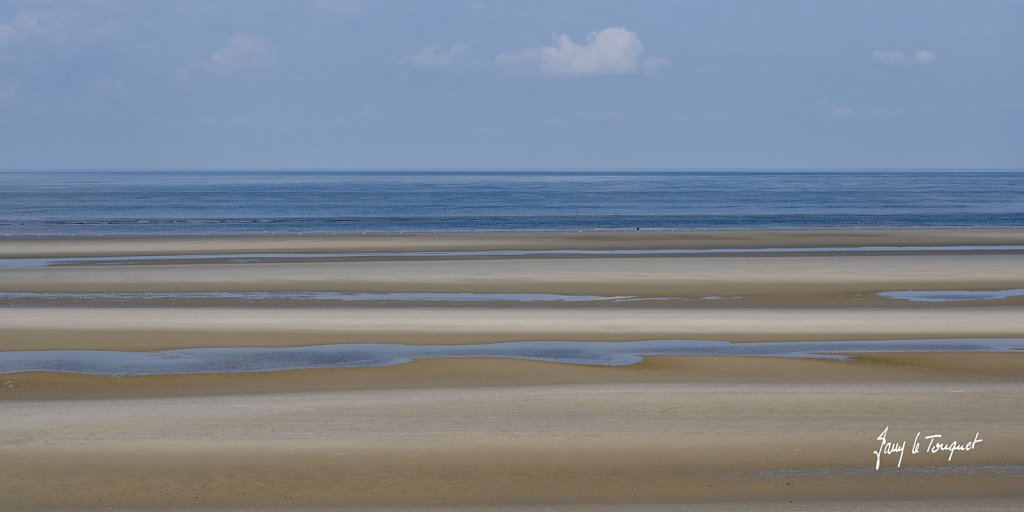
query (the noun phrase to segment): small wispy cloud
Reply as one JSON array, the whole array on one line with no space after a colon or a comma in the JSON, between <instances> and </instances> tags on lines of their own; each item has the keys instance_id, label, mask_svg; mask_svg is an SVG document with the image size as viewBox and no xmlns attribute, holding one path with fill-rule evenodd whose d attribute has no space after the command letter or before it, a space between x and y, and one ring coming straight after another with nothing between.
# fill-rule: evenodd
<instances>
[{"instance_id":1,"label":"small wispy cloud","mask_svg":"<svg viewBox=\"0 0 1024 512\"><path fill-rule=\"evenodd\" d=\"M227 43L212 54L209 59L209 63L212 67L225 70L233 70L253 68L266 68L274 65L277 57L277 50L268 40L242 33L231 37Z\"/></svg>"},{"instance_id":2,"label":"small wispy cloud","mask_svg":"<svg viewBox=\"0 0 1024 512\"><path fill-rule=\"evenodd\" d=\"M117 97L128 97L136 95L122 80L109 78L98 78L93 82L96 89L110 96Z\"/></svg>"},{"instance_id":3,"label":"small wispy cloud","mask_svg":"<svg viewBox=\"0 0 1024 512\"><path fill-rule=\"evenodd\" d=\"M53 7L43 10L26 10L19 12L7 21L0 21L0 49L16 43L32 41L36 44L43 42L54 44L75 45L89 42L112 33L118 28L119 24L113 21L86 15L76 9L59 7Z\"/></svg>"},{"instance_id":4,"label":"small wispy cloud","mask_svg":"<svg viewBox=\"0 0 1024 512\"><path fill-rule=\"evenodd\" d=\"M905 63L909 59L905 53L898 51L891 51L875 50L871 55L871 59L877 63L889 66L897 66Z\"/></svg>"},{"instance_id":5,"label":"small wispy cloud","mask_svg":"<svg viewBox=\"0 0 1024 512\"><path fill-rule=\"evenodd\" d=\"M517 51L499 54L495 59L499 64L535 66L540 72L550 75L574 77L609 75L625 75L654 72L669 65L669 60L662 58L640 58L644 51L644 46L635 33L623 27L610 27L599 31L591 32L582 44L577 44L566 34L556 35L549 46L523 48Z\"/></svg>"},{"instance_id":6,"label":"small wispy cloud","mask_svg":"<svg viewBox=\"0 0 1024 512\"><path fill-rule=\"evenodd\" d=\"M893 67L901 66L914 62L924 65L932 63L937 59L937 55L933 52L928 50L917 50L912 57L903 51L889 50L874 50L871 55L871 59L875 62L886 66Z\"/></svg>"},{"instance_id":7,"label":"small wispy cloud","mask_svg":"<svg viewBox=\"0 0 1024 512\"><path fill-rule=\"evenodd\" d=\"M915 60L919 63L923 64L927 64L931 63L935 61L937 57L935 53L927 50L918 50L915 54Z\"/></svg>"},{"instance_id":8,"label":"small wispy cloud","mask_svg":"<svg viewBox=\"0 0 1024 512\"><path fill-rule=\"evenodd\" d=\"M277 49L270 41L248 34L240 33L233 36L222 46L214 51L208 59L187 64L180 73L180 77L186 81L197 72L206 72L216 74L229 74L239 72L266 69L272 68L276 64L277 56Z\"/></svg>"},{"instance_id":9,"label":"small wispy cloud","mask_svg":"<svg viewBox=\"0 0 1024 512\"><path fill-rule=\"evenodd\" d=\"M472 43L465 41L459 41L449 47L445 47L438 45L423 47L419 49L412 55L402 60L407 63L416 67L427 68L435 68L451 66L464 59L470 56L472 52Z\"/></svg>"}]
</instances>

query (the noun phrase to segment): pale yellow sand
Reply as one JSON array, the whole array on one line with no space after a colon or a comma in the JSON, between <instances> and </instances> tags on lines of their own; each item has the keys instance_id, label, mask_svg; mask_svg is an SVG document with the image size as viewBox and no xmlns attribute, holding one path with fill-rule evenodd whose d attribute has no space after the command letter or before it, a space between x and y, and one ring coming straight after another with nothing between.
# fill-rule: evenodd
<instances>
[{"instance_id":1,"label":"pale yellow sand","mask_svg":"<svg viewBox=\"0 0 1024 512\"><path fill-rule=\"evenodd\" d=\"M0 350L91 349L146 350L193 347L242 346L291 346L313 344L371 342L375 343L454 344L525 340L576 340L711 339L728 341L890 339L979 337L1020 337L1024 330L1024 315L1019 308L980 308L887 310L883 309L773 309L627 310L524 308L475 308L326 309L190 308L7 308L0 310Z\"/></svg>"},{"instance_id":2,"label":"pale yellow sand","mask_svg":"<svg viewBox=\"0 0 1024 512\"><path fill-rule=\"evenodd\" d=\"M235 264L183 264L8 268L0 268L0 291L250 291L296 290L301 291L533 293L545 293L700 298L708 295L776 298L792 296L809 299L829 297L870 299L875 291L909 289L991 289L1024 287L1024 254L999 255L982 254L974 255L872 255L838 256L826 255L790 256L602 258L442 260Z\"/></svg>"},{"instance_id":3,"label":"pale yellow sand","mask_svg":"<svg viewBox=\"0 0 1024 512\"><path fill-rule=\"evenodd\" d=\"M356 304L329 308L292 307L264 308L150 308L24 307L0 309L0 349L97 348L141 350L206 346L267 346L356 342L467 343L519 340L627 340L661 338L716 339L735 341L955 337L1018 337L1024 333L1024 298L956 303L916 303L877 298L877 291L909 289L926 290L1000 289L1024 287L1024 254L939 254L775 257L698 257L538 259L441 261L380 261L254 264L170 264L135 266L0 269L0 291L129 291L320 290L362 292L445 292L590 294L611 296L680 297L673 301L578 304L477 304L449 307L439 303L414 303L387 309ZM700 300L709 294L727 298L722 300Z\"/></svg>"},{"instance_id":4,"label":"pale yellow sand","mask_svg":"<svg viewBox=\"0 0 1024 512\"><path fill-rule=\"evenodd\" d=\"M42 373L0 375L0 510L163 509L325 509L342 508L452 510L1016 510L1024 498L1024 353L993 354L869 354L850 362L739 357L653 357L636 366L612 368L494 359L427 360L386 368L315 370L237 375L113 377ZM175 263L0 269L0 291L296 291L538 293L699 297L743 295L742 299L635 304L458 306L418 303L397 307L192 307L94 308L77 306L0 308L0 350L83 348L137 350L206 346L275 346L354 342L465 343L530 339L624 340L654 338L707 338L733 341L944 337L1024 337L1024 300L919 305L873 297L877 291L907 289L954 290L1024 288L1024 254L859 254L855 255L546 258L262 263L256 264ZM127 240L0 240L0 257L248 252L809 246L1023 244L1024 231L954 231L727 233L561 233L314 237L138 238ZM965 440L979 431L985 440L974 452L956 454L952 467L944 458L910 457L901 471L873 472L876 437L887 424L898 440L923 430Z\"/></svg>"},{"instance_id":5,"label":"pale yellow sand","mask_svg":"<svg viewBox=\"0 0 1024 512\"><path fill-rule=\"evenodd\" d=\"M3 404L0 482L1 509L56 509L162 507L315 507L357 505L553 504L750 501L771 502L852 499L1024 499L1023 475L987 468L1020 463L1024 441L1020 412L1024 383L902 383L827 384L615 384L331 392L178 398L11 402ZM876 437L888 424L892 438L911 438L920 430L968 440L979 430L984 440L975 451L956 454L957 472L916 473L912 468L950 466L943 456L919 454L905 458L903 471L874 472ZM882 460L891 469L895 459Z\"/></svg>"}]
</instances>

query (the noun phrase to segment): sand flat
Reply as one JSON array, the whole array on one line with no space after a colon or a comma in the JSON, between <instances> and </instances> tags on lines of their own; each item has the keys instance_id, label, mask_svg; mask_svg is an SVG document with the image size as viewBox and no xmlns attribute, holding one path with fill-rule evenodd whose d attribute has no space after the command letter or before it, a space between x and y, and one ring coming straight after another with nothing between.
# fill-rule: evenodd
<instances>
[{"instance_id":1,"label":"sand flat","mask_svg":"<svg viewBox=\"0 0 1024 512\"><path fill-rule=\"evenodd\" d=\"M596 366L495 358L417 360L398 366L334 369L310 369L261 373L119 376L89 375L70 373L28 372L0 376L0 401L178 397L336 391L542 386L591 384L676 383L725 384L895 383L1020 382L1024 373L1024 353L879 353L854 355L848 360L766 357L760 358L729 356L648 356L642 363L625 366Z\"/></svg>"},{"instance_id":2,"label":"sand flat","mask_svg":"<svg viewBox=\"0 0 1024 512\"><path fill-rule=\"evenodd\" d=\"M155 510L333 509L404 510L915 510L1014 510L1024 498L1024 353L872 353L847 361L711 356L656 356L623 368L484 358L422 360L390 367L252 373L117 377L38 372L0 375L0 510L150 509ZM1024 336L1024 300L921 304L875 297L885 290L986 290L1024 287L1024 254L953 251L923 254L864 254L422 259L368 258L360 260L257 263L195 262L0 268L0 291L55 292L291 291L540 293L677 297L659 304L356 304L340 307L167 304L129 307L92 306L86 301L0 307L0 350L94 349L127 350L244 346L293 346L351 342L452 344L523 340L719 339L738 342ZM1024 230L936 230L849 232L642 232L92 239L0 240L0 257L368 251L1023 244ZM873 470L876 438L886 425L899 440L926 430L964 441L980 432L985 442L953 460L917 455L899 469Z\"/></svg>"},{"instance_id":3,"label":"sand flat","mask_svg":"<svg viewBox=\"0 0 1024 512\"><path fill-rule=\"evenodd\" d=\"M558 503L700 502L792 499L821 500L874 496L883 498L944 497L1021 498L1021 473L998 469L1017 465L1024 435L1019 427L1020 383L888 383L851 384L607 384L428 390L389 390L127 400L24 401L7 403L0 424L7 441L1 445L0 488L7 508L184 507L191 505L305 507L359 505ZM887 424L902 437L924 428L963 438L984 430L985 442L976 451L960 454L953 472L943 458L918 456L902 470L873 471L875 438ZM49 493L48 477L62 481L62 493Z\"/></svg>"},{"instance_id":4,"label":"sand flat","mask_svg":"<svg viewBox=\"0 0 1024 512\"><path fill-rule=\"evenodd\" d=\"M0 268L0 289L7 291L216 291L283 290L383 292L565 293L603 295L623 295L699 297L703 294L766 294L781 286L780 293L809 293L831 287L850 293L905 289L976 289L1015 288L1024 285L1024 254L934 255L846 255L691 257L684 256L640 258L481 259L454 261L358 261L305 263L128 265L25 268Z\"/></svg>"},{"instance_id":5,"label":"sand flat","mask_svg":"<svg viewBox=\"0 0 1024 512\"><path fill-rule=\"evenodd\" d=\"M656 231L506 232L369 234L328 235L141 236L127 237L108 236L92 237L11 237L0 239L0 257L38 257L109 256L143 254L207 254L253 252L407 251L484 250L519 249L615 249L640 247L649 249L692 248L862 246L899 245L1024 245L1024 232L1013 229L921 229L875 230L703 231Z\"/></svg>"},{"instance_id":6,"label":"sand flat","mask_svg":"<svg viewBox=\"0 0 1024 512\"><path fill-rule=\"evenodd\" d=\"M234 346L293 346L338 343L458 344L524 340L619 341L654 339L703 339L733 341L772 341L992 337L1015 338L1024 334L1024 316L1019 308L971 308L859 309L735 308L690 310L506 308L414 308L278 309L256 308L7 308L0 310L0 350L104 349L109 350L158 350L176 348Z\"/></svg>"}]
</instances>

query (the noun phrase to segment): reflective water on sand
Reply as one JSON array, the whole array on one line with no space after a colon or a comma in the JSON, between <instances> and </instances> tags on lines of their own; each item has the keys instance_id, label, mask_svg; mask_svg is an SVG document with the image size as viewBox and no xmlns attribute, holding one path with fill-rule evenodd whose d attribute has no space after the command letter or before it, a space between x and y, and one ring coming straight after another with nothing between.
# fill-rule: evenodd
<instances>
[{"instance_id":1,"label":"reflective water on sand","mask_svg":"<svg viewBox=\"0 0 1024 512\"><path fill-rule=\"evenodd\" d=\"M108 375L133 375L254 372L320 368L343 368L389 366L427 358L508 358L591 365L618 366L640 363L644 356L665 355L773 356L780 357L845 358L844 354L879 352L1005 352L1024 348L1024 339L967 338L961 339L875 340L871 341L735 343L707 340L655 340L631 342L587 342L557 341L512 342L469 345L344 344L272 348L197 348L151 352L94 351L20 351L0 352L0 373L14 373L30 371L45 371Z\"/></svg>"},{"instance_id":2,"label":"reflective water on sand","mask_svg":"<svg viewBox=\"0 0 1024 512\"><path fill-rule=\"evenodd\" d=\"M574 249L540 250L441 251L355 252L311 253L252 253L206 254L148 255L40 258L0 258L0 268L18 268L69 265L123 265L180 261L228 263L248 263L299 260L324 260L358 258L453 258L486 257L553 256L635 256L781 254L846 253L883 253L972 251L977 252L1006 251L1024 251L1024 245L947 245L943 246L885 246L741 248L673 249L596 249L592 250Z\"/></svg>"},{"instance_id":3,"label":"reflective water on sand","mask_svg":"<svg viewBox=\"0 0 1024 512\"><path fill-rule=\"evenodd\" d=\"M376 293L346 292L294 291L237 292L222 291L203 292L102 292L86 293L64 292L0 292L0 301L100 301L142 303L149 301L170 301L217 300L251 302L288 300L305 301L377 302L408 301L445 302L580 302L638 300L643 299L632 296L606 296L582 295L507 293Z\"/></svg>"},{"instance_id":4,"label":"reflective water on sand","mask_svg":"<svg viewBox=\"0 0 1024 512\"><path fill-rule=\"evenodd\" d=\"M996 300L1024 296L1024 287L1015 289L966 291L946 290L920 291L889 291L878 293L881 297L900 300L906 300L916 302L942 302L988 300Z\"/></svg>"}]
</instances>

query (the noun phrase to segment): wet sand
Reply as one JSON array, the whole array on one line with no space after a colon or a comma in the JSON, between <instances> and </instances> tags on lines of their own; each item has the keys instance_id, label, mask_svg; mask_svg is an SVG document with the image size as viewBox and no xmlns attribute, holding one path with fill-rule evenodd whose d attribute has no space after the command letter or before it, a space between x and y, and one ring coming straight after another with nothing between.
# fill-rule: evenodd
<instances>
[{"instance_id":1,"label":"wet sand","mask_svg":"<svg viewBox=\"0 0 1024 512\"><path fill-rule=\"evenodd\" d=\"M744 231L626 231L418 233L390 234L379 233L336 235L264 235L125 237L107 236L64 238L42 237L11 237L0 239L0 257L48 257L240 253L263 252L335 252L340 251L377 252L526 249L621 249L625 248L668 249L850 246L917 245L1024 245L1024 231L1012 229L935 229L921 230L892 230L833 231L827 230Z\"/></svg>"},{"instance_id":2,"label":"wet sand","mask_svg":"<svg viewBox=\"0 0 1024 512\"><path fill-rule=\"evenodd\" d=\"M197 396L343 391L541 386L589 384L680 383L767 383L771 384L850 383L948 383L962 382L1019 383L1024 373L1024 353L875 353L852 355L850 360L802 359L774 357L761 358L726 356L648 356L642 363L628 366L591 366L493 358L416 360L404 365L388 367L298 370L261 373L130 376L111 376L37 372L0 376L0 401L182 397Z\"/></svg>"},{"instance_id":3,"label":"wet sand","mask_svg":"<svg viewBox=\"0 0 1024 512\"><path fill-rule=\"evenodd\" d=\"M1024 353L860 353L850 361L704 356L656 356L626 367L599 367L504 359L435 359L388 367L226 374L114 377L42 372L0 375L0 510L164 509L197 510L255 509L312 510L336 508L448 510L1017 510L1024 494ZM642 339L705 339L765 341L979 337L1024 338L1024 300L1019 297L984 301L920 303L877 297L877 292L899 290L998 290L1024 287L1024 253L953 253L421 259L409 258L267 263L174 262L0 269L0 292L326 291L380 293L538 293L691 298L655 304L443 303L312 305L298 301L259 307L222 303L100 307L81 301L40 305L11 302L0 309L0 350L106 349L125 350L243 346L288 346L359 342L451 344L525 340L628 341ZM1024 245L1024 231L935 231L869 232L642 232L195 238L0 240L0 258L271 252L959 245ZM967 442L978 432L985 441L950 461L937 454L908 456L899 470L890 458L875 472L876 437L887 425L897 441L924 431Z\"/></svg>"},{"instance_id":4,"label":"wet sand","mask_svg":"<svg viewBox=\"0 0 1024 512\"><path fill-rule=\"evenodd\" d=\"M537 503L577 505L592 504L675 503L943 499L1018 499L1022 497L1020 406L1022 383L932 382L846 383L609 384L386 390L135 399L22 401L5 403L0 425L7 441L1 446L0 487L5 507L34 509L244 507L316 508L334 506L498 505ZM893 439L911 437L920 430L968 441L980 430L984 440L975 451L958 454L952 465L940 454L908 456L897 470L895 457L884 458L881 471L874 471L875 437L888 425Z\"/></svg>"}]
</instances>

